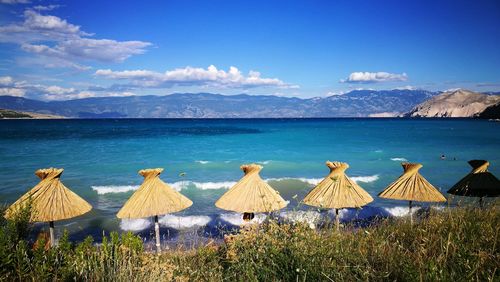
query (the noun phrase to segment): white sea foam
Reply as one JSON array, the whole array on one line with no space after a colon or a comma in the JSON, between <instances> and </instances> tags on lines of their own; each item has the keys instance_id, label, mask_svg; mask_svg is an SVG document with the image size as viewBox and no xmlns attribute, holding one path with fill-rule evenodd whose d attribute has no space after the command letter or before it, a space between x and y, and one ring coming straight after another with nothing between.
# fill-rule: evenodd
<instances>
[{"instance_id":1,"label":"white sea foam","mask_svg":"<svg viewBox=\"0 0 500 282\"><path fill-rule=\"evenodd\" d=\"M307 183L313 185L317 185L320 181L321 183L322 178L297 178L287 177L284 177L280 178L269 178L265 179L266 182L271 181L278 181L292 180L296 180Z\"/></svg>"},{"instance_id":2,"label":"white sea foam","mask_svg":"<svg viewBox=\"0 0 500 282\"><path fill-rule=\"evenodd\" d=\"M152 223L149 219L145 219L141 218L142 219L122 219L120 223L120 228L125 231L140 231L145 229L149 227Z\"/></svg>"},{"instance_id":3,"label":"white sea foam","mask_svg":"<svg viewBox=\"0 0 500 282\"><path fill-rule=\"evenodd\" d=\"M206 164L211 163L211 161L201 160L197 160L194 162L201 164Z\"/></svg>"},{"instance_id":4,"label":"white sea foam","mask_svg":"<svg viewBox=\"0 0 500 282\"><path fill-rule=\"evenodd\" d=\"M403 217L408 215L408 206L383 207L366 206L360 209L343 209L339 210L339 217L342 222L349 222L355 220L368 220L374 217ZM284 220L294 222L303 222L309 225L313 230L317 224L323 221L334 221L335 217L335 210L332 209L323 214L316 210L310 210L284 211L280 212L279 217ZM179 230L183 230L198 227L207 226L212 219L208 216L202 215L178 216L174 215L166 215L160 218L159 222L161 226L167 227ZM218 221L225 222L235 226L239 226L254 223L261 223L267 218L267 214L261 213L255 214L255 218L249 222L242 220L242 213L224 213L219 215ZM125 231L140 231L151 227L152 223L151 219L123 219L120 223L120 228ZM412 213L415 213L422 208L417 206L412 209ZM444 207L438 206L432 208L440 210Z\"/></svg>"},{"instance_id":5,"label":"white sea foam","mask_svg":"<svg viewBox=\"0 0 500 282\"><path fill-rule=\"evenodd\" d=\"M347 221L368 219L374 217L400 217L408 215L408 207L405 206L387 207L366 206L360 209L343 209L339 210L339 216L342 221ZM328 210L328 216L332 221L335 216L335 210ZM411 212L414 213L421 207L414 207Z\"/></svg>"},{"instance_id":6,"label":"white sea foam","mask_svg":"<svg viewBox=\"0 0 500 282\"><path fill-rule=\"evenodd\" d=\"M205 182L183 181L179 181L168 185L170 185L170 186L178 191L179 191L188 187L192 185L193 186L198 189L203 190L224 189L228 189L237 183L233 181L211 182Z\"/></svg>"},{"instance_id":7,"label":"white sea foam","mask_svg":"<svg viewBox=\"0 0 500 282\"><path fill-rule=\"evenodd\" d=\"M382 150L376 150L373 152L378 153L382 153L384 151Z\"/></svg>"},{"instance_id":8,"label":"white sea foam","mask_svg":"<svg viewBox=\"0 0 500 282\"><path fill-rule=\"evenodd\" d=\"M223 189L221 188L227 189L235 185L237 183L233 181L225 181L223 182L192 182L193 185L197 188L202 190L219 189Z\"/></svg>"},{"instance_id":9,"label":"white sea foam","mask_svg":"<svg viewBox=\"0 0 500 282\"><path fill-rule=\"evenodd\" d=\"M261 161L255 162L258 164L266 165L270 163L272 161L270 160L264 160L266 161Z\"/></svg>"},{"instance_id":10,"label":"white sea foam","mask_svg":"<svg viewBox=\"0 0 500 282\"><path fill-rule=\"evenodd\" d=\"M397 207L392 207L384 208L387 212L391 214L391 216L398 217L400 217L408 215L409 211L409 208L406 206L395 206ZM412 209L412 213L416 213L415 212L420 209L420 207L413 207Z\"/></svg>"},{"instance_id":11,"label":"white sea foam","mask_svg":"<svg viewBox=\"0 0 500 282\"><path fill-rule=\"evenodd\" d=\"M321 178L296 178L301 181L312 185L316 185L320 183L323 179Z\"/></svg>"},{"instance_id":12,"label":"white sea foam","mask_svg":"<svg viewBox=\"0 0 500 282\"><path fill-rule=\"evenodd\" d=\"M316 225L319 221L321 217L321 215L318 211L310 210L306 211L302 211L298 210L300 211L285 211L280 213L280 217L288 221L297 222L303 222L308 224L311 229L315 229Z\"/></svg>"},{"instance_id":13,"label":"white sea foam","mask_svg":"<svg viewBox=\"0 0 500 282\"><path fill-rule=\"evenodd\" d=\"M189 181L177 181L179 182L171 183L168 185L170 186L177 191L180 191L188 186L191 182Z\"/></svg>"},{"instance_id":14,"label":"white sea foam","mask_svg":"<svg viewBox=\"0 0 500 282\"><path fill-rule=\"evenodd\" d=\"M389 160L401 162L405 162L408 161L406 158L398 157L394 158L392 158Z\"/></svg>"},{"instance_id":15,"label":"white sea foam","mask_svg":"<svg viewBox=\"0 0 500 282\"><path fill-rule=\"evenodd\" d=\"M92 189L98 193L96 194L102 195L110 193L123 193L131 191L137 190L139 186L135 185L111 185L107 186L91 186Z\"/></svg>"},{"instance_id":16,"label":"white sea foam","mask_svg":"<svg viewBox=\"0 0 500 282\"><path fill-rule=\"evenodd\" d=\"M193 186L198 189L203 190L224 189L228 189L235 185L238 182L232 181L208 182L203 182L189 181L180 181L168 184L177 191L180 191L190 186ZM123 193L137 190L139 186L137 185L109 185L107 186L91 186L93 190L97 192L97 194L102 195L112 193ZM282 178L269 178L264 181L278 181L295 180L303 182L312 185L316 185L323 180L320 178L306 178L300 177L296 178L288 177L284 177ZM374 175L370 176L359 176L351 177L351 179L357 182L362 182L366 183L373 182L379 179L379 175Z\"/></svg>"},{"instance_id":17,"label":"white sea foam","mask_svg":"<svg viewBox=\"0 0 500 282\"><path fill-rule=\"evenodd\" d=\"M264 221L267 216L266 214L255 214L255 218L249 221L244 221L242 217L244 216L240 213L225 213L220 215L220 219L229 223L233 225L238 226L253 223L261 223Z\"/></svg>"},{"instance_id":18,"label":"white sea foam","mask_svg":"<svg viewBox=\"0 0 500 282\"><path fill-rule=\"evenodd\" d=\"M316 185L320 183L323 179L324 178L306 178L300 177L296 178L288 177L285 177L281 178L269 178L264 180L267 181L279 181L292 180L296 180L312 185ZM362 182L366 183L373 182L379 179L379 175L374 175L370 176L359 176L351 177L351 179L357 182Z\"/></svg>"},{"instance_id":19,"label":"white sea foam","mask_svg":"<svg viewBox=\"0 0 500 282\"><path fill-rule=\"evenodd\" d=\"M351 177L352 180L356 182L361 182L368 183L377 181L379 179L379 175L374 175L370 176L357 176Z\"/></svg>"},{"instance_id":20,"label":"white sea foam","mask_svg":"<svg viewBox=\"0 0 500 282\"><path fill-rule=\"evenodd\" d=\"M159 221L160 225L180 230L184 229L188 229L197 226L205 226L210 222L211 218L208 216L184 216L168 215L164 215Z\"/></svg>"}]
</instances>

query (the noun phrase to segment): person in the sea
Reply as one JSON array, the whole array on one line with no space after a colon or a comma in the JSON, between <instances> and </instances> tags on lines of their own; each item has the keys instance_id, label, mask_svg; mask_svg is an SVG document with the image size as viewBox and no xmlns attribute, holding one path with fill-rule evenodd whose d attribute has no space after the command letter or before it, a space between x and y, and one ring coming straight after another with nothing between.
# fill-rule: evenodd
<instances>
[{"instance_id":1,"label":"person in the sea","mask_svg":"<svg viewBox=\"0 0 500 282\"><path fill-rule=\"evenodd\" d=\"M445 160L446 158L446 157L443 153L440 158L442 159L440 160Z\"/></svg>"}]
</instances>

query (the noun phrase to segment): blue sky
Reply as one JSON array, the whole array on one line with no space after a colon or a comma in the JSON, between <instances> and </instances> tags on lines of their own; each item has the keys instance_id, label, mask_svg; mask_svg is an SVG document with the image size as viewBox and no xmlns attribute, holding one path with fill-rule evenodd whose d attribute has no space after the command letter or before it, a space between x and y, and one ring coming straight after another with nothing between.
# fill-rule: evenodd
<instances>
[{"instance_id":1,"label":"blue sky","mask_svg":"<svg viewBox=\"0 0 500 282\"><path fill-rule=\"evenodd\" d=\"M12 95L49 100L104 96L143 95L147 94L162 95L178 92L208 92L226 94L246 93L306 97L337 95L359 88L370 89L418 88L432 90L463 88L479 91L500 91L500 1L244 1L148 1L141 4L136 1L66 1L0 0L0 95Z\"/></svg>"}]
</instances>

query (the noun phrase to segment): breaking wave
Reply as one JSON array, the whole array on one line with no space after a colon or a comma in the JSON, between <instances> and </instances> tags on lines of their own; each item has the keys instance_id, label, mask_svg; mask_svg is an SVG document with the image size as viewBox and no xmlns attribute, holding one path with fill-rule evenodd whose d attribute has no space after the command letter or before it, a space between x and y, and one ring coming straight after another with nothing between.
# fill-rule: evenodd
<instances>
[{"instance_id":1,"label":"breaking wave","mask_svg":"<svg viewBox=\"0 0 500 282\"><path fill-rule=\"evenodd\" d=\"M368 183L377 181L379 179L379 175L374 175L370 176L357 176L351 177L352 180L356 182L361 182Z\"/></svg>"},{"instance_id":2,"label":"breaking wave","mask_svg":"<svg viewBox=\"0 0 500 282\"><path fill-rule=\"evenodd\" d=\"M188 216L182 216L170 215L168 214L159 219L160 225L176 229L178 230L187 229L197 226L201 227L202 226L206 226L212 219L208 216L194 216L196 215Z\"/></svg>"},{"instance_id":3,"label":"breaking wave","mask_svg":"<svg viewBox=\"0 0 500 282\"><path fill-rule=\"evenodd\" d=\"M200 215L179 216L173 215L166 215L160 218L159 222L161 227L166 227L178 230L184 230L198 227L213 226L222 226L227 223L233 226L240 226L255 223L262 223L269 215L262 213L255 214L255 218L249 222L243 221L241 213L223 213L214 216ZM370 220L376 218L403 217L408 215L408 206L383 207L371 206L366 206L360 209L343 209L339 210L339 217L342 222L349 222L357 220ZM288 222L301 222L306 224L313 229L325 222L333 222L335 218L335 212L333 209L325 212L321 212L317 210L311 209L309 210L297 210L281 211L278 215L278 220ZM153 222L149 219L123 219L120 223L120 228L125 231L140 231L151 227ZM416 213L421 207L417 206L412 209L412 213ZM443 207L438 206L430 208L442 211Z\"/></svg>"},{"instance_id":4,"label":"breaking wave","mask_svg":"<svg viewBox=\"0 0 500 282\"><path fill-rule=\"evenodd\" d=\"M116 185L111 185L109 186L91 186L92 190L96 191L98 195L101 195L111 193L123 193L131 191L137 190L139 186L137 185L126 185L122 186Z\"/></svg>"},{"instance_id":5,"label":"breaking wave","mask_svg":"<svg viewBox=\"0 0 500 282\"><path fill-rule=\"evenodd\" d=\"M389 159L392 161L397 161L404 162L408 161L406 158L398 157L394 158Z\"/></svg>"},{"instance_id":6,"label":"breaking wave","mask_svg":"<svg viewBox=\"0 0 500 282\"><path fill-rule=\"evenodd\" d=\"M244 221L241 213L225 213L220 215L220 219L229 223L236 226L244 225L252 223L261 223L267 218L267 214L255 214L255 216L252 220L248 221Z\"/></svg>"},{"instance_id":7,"label":"breaking wave","mask_svg":"<svg viewBox=\"0 0 500 282\"><path fill-rule=\"evenodd\" d=\"M141 219L122 219L120 223L120 228L125 231L140 231L150 227L151 223L152 224L151 220L147 219Z\"/></svg>"},{"instance_id":8,"label":"breaking wave","mask_svg":"<svg viewBox=\"0 0 500 282\"><path fill-rule=\"evenodd\" d=\"M168 183L171 187L178 191L193 186L198 189L202 190L225 189L229 189L237 183L236 181L206 182L186 181L179 181L174 183ZM97 192L98 195L102 195L112 193L123 193L137 190L139 186L137 185L110 185L108 186L91 186L92 189ZM294 180L303 182L312 185L317 185L323 178L298 178L284 177L282 178L269 178L264 181L278 181ZM379 179L379 175L374 175L370 176L359 176L351 177L351 179L357 182L362 182L366 183L373 182Z\"/></svg>"}]
</instances>

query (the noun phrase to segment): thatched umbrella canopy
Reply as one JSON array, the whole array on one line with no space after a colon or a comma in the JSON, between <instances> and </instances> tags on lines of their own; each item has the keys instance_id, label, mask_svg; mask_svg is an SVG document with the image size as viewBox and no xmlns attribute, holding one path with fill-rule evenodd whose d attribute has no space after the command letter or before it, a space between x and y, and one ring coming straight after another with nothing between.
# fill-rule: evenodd
<instances>
[{"instance_id":1,"label":"thatched umbrella canopy","mask_svg":"<svg viewBox=\"0 0 500 282\"><path fill-rule=\"evenodd\" d=\"M419 169L424 166L417 163L401 163L404 170L403 174L395 181L378 194L379 197L383 198L409 201L409 206L410 220L412 221L411 209L412 209L412 201L425 202L445 202L446 198L431 184L419 173Z\"/></svg>"},{"instance_id":2,"label":"thatched umbrella canopy","mask_svg":"<svg viewBox=\"0 0 500 282\"><path fill-rule=\"evenodd\" d=\"M144 177L144 181L137 191L131 196L117 214L117 218L128 219L150 217L154 217L155 223L156 243L157 251L160 252L160 237L159 230L158 215L176 212L183 210L189 207L193 204L188 198L173 189L159 178L159 176L163 170L162 168L158 168L154 169L148 169L140 170L138 173Z\"/></svg>"},{"instance_id":3,"label":"thatched umbrella canopy","mask_svg":"<svg viewBox=\"0 0 500 282\"><path fill-rule=\"evenodd\" d=\"M340 225L339 221L338 210L345 208L359 208L373 201L373 198L361 187L347 176L345 172L349 166L347 163L339 162L333 162L327 161L325 165L330 169L330 173L314 188L307 194L303 201L304 203L308 205L322 208L335 209L336 215L336 225L338 230Z\"/></svg>"},{"instance_id":4,"label":"thatched umbrella canopy","mask_svg":"<svg viewBox=\"0 0 500 282\"><path fill-rule=\"evenodd\" d=\"M50 228L50 235L51 245L53 246L55 242L54 235L54 221L67 219L82 215L88 212L92 209L91 205L83 199L63 185L60 179L63 169L51 168L39 169L35 173L41 180L38 184L14 203L6 210L5 217L8 219L12 219L15 213L30 203L32 208L31 222L49 222Z\"/></svg>"},{"instance_id":5,"label":"thatched umbrella canopy","mask_svg":"<svg viewBox=\"0 0 500 282\"><path fill-rule=\"evenodd\" d=\"M482 201L483 197L496 197L500 195L500 180L496 178L493 174L488 171L489 162L485 160L472 160L468 162L472 167L472 171L463 178L451 188L447 193L460 196L476 197L480 197L480 205L482 205Z\"/></svg>"},{"instance_id":6,"label":"thatched umbrella canopy","mask_svg":"<svg viewBox=\"0 0 500 282\"><path fill-rule=\"evenodd\" d=\"M287 202L268 184L263 180L261 178L259 174L262 168L262 166L255 164L248 164L240 167L245 174L238 182L215 202L216 207L226 210L244 213L243 219L247 221L253 219L254 213L261 212L269 212L281 209L287 206Z\"/></svg>"}]
</instances>

